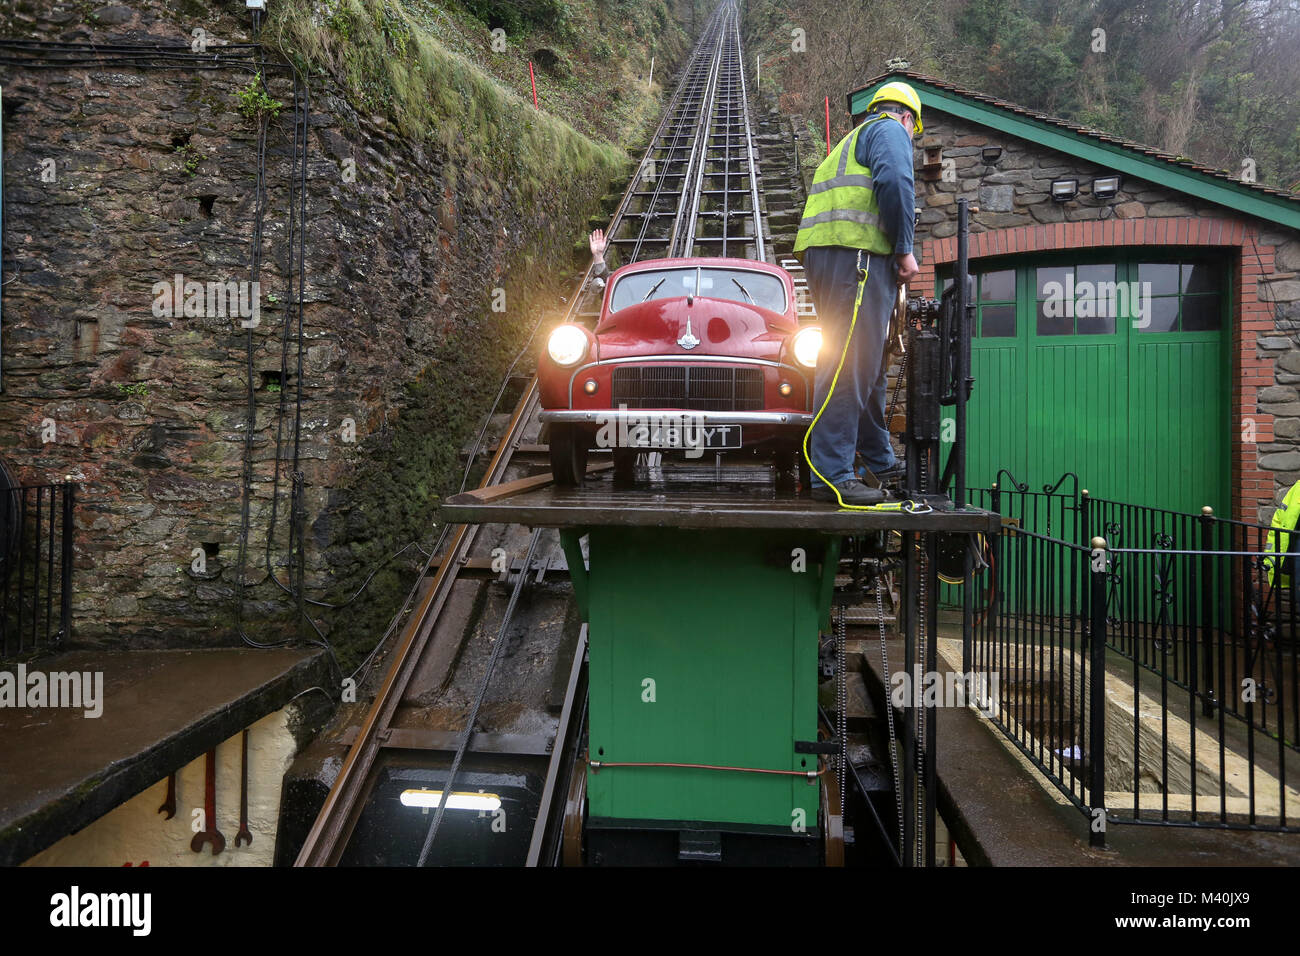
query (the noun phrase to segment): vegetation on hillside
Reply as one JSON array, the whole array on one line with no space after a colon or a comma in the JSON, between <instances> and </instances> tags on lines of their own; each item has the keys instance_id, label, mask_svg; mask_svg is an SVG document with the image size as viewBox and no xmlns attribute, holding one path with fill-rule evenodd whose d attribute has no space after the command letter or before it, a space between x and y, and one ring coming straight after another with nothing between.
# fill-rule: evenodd
<instances>
[{"instance_id":1,"label":"vegetation on hillside","mask_svg":"<svg viewBox=\"0 0 1300 956\"><path fill-rule=\"evenodd\" d=\"M464 0L288 0L279 15L269 22L269 39L304 69L324 69L343 81L361 108L393 119L407 136L436 139L449 149L487 161L497 168L523 172L526 193L542 171L564 169L579 177L596 170L612 175L624 163L626 148L640 141L658 113L659 88L637 78L658 50L676 57L687 42L668 9L668 0ZM541 110L533 109L528 64L533 59Z\"/></svg>"},{"instance_id":2,"label":"vegetation on hillside","mask_svg":"<svg viewBox=\"0 0 1300 956\"><path fill-rule=\"evenodd\" d=\"M780 95L783 110L807 117L810 136L821 142L823 97L831 97L832 137L848 131L844 94L886 70L892 57L909 61L911 69L1201 162L1240 177L1252 164L1257 181L1300 193L1300 19L1300 0L936 0L922 8L906 0L875 0L869 5L830 0L747 0L747 29L751 50L763 56L764 88ZM792 32L803 29L807 50L794 52Z\"/></svg>"}]
</instances>

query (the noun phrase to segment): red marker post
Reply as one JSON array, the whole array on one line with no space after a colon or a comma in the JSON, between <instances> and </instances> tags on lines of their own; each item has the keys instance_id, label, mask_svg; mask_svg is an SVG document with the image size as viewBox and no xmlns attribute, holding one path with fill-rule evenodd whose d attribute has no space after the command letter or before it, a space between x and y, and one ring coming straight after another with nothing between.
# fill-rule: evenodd
<instances>
[{"instance_id":1,"label":"red marker post","mask_svg":"<svg viewBox=\"0 0 1300 956\"><path fill-rule=\"evenodd\" d=\"M535 109L539 109L535 79L534 69L532 61L529 61L529 65L530 81L532 89L532 96Z\"/></svg>"},{"instance_id":2,"label":"red marker post","mask_svg":"<svg viewBox=\"0 0 1300 956\"><path fill-rule=\"evenodd\" d=\"M830 136L829 98L829 96L825 97L825 125L826 133L827 155L828 157L831 151Z\"/></svg>"}]
</instances>

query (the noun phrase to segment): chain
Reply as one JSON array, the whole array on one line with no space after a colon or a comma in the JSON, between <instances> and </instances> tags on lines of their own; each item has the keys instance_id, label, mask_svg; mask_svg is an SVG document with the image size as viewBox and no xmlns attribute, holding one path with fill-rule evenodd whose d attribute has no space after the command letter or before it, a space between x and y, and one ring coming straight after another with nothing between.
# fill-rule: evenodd
<instances>
[{"instance_id":1,"label":"chain","mask_svg":"<svg viewBox=\"0 0 1300 956\"><path fill-rule=\"evenodd\" d=\"M837 714L837 734L841 748L838 762L840 810L841 819L844 813L848 764L847 708L848 704L847 681L847 629L845 608L842 604L838 610L836 624Z\"/></svg>"},{"instance_id":2,"label":"chain","mask_svg":"<svg viewBox=\"0 0 1300 956\"><path fill-rule=\"evenodd\" d=\"M885 707L888 729L889 750L898 820L898 842L900 857L903 851L904 822L900 778L899 764L892 702L890 698L890 688L892 684L887 654L887 640L882 597L884 572L883 565L877 565L876 600L877 617L880 635L882 666L885 690Z\"/></svg>"},{"instance_id":3,"label":"chain","mask_svg":"<svg viewBox=\"0 0 1300 956\"><path fill-rule=\"evenodd\" d=\"M900 366L885 420L885 429L888 434L895 415L900 395L902 385L907 369L909 353L904 349L900 362Z\"/></svg>"},{"instance_id":4,"label":"chain","mask_svg":"<svg viewBox=\"0 0 1300 956\"><path fill-rule=\"evenodd\" d=\"M923 866L925 841L930 837L924 833L923 802L920 791L925 784L925 742L926 708L923 702L917 709L916 761L917 783L915 790L916 801L915 805L916 835L914 852L916 866ZM923 671L928 661L926 653L927 637L927 589L928 567L926 550L923 545L917 552L918 590L916 629L917 641L916 658ZM928 493L927 472L927 455L921 454L918 461L918 481L923 493Z\"/></svg>"}]
</instances>

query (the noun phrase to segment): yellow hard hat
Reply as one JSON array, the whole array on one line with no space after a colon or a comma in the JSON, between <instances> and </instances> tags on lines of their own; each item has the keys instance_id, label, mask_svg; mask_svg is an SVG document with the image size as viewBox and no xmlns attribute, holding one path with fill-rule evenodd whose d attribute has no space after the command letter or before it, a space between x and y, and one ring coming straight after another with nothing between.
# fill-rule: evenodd
<instances>
[{"instance_id":1,"label":"yellow hard hat","mask_svg":"<svg viewBox=\"0 0 1300 956\"><path fill-rule=\"evenodd\" d=\"M921 102L917 94L909 84L901 82L890 82L881 87L874 95L867 106L869 111L881 102L894 102L907 107L912 113L914 117L914 133L919 136L923 130L921 118Z\"/></svg>"}]
</instances>

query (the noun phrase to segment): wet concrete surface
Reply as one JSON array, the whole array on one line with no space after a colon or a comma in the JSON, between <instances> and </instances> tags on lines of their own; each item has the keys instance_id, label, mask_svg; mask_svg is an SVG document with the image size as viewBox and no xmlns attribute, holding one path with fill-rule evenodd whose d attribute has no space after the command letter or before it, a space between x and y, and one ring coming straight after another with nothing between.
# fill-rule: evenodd
<instances>
[{"instance_id":1,"label":"wet concrete surface","mask_svg":"<svg viewBox=\"0 0 1300 956\"><path fill-rule=\"evenodd\" d=\"M26 665L27 673L102 673L102 714L89 718L81 707L0 707L0 865L15 865L85 825L285 704L308 688L330 683L324 650L231 648L206 650L80 651L61 654ZM17 664L3 669L16 674Z\"/></svg>"},{"instance_id":2,"label":"wet concrete surface","mask_svg":"<svg viewBox=\"0 0 1300 956\"><path fill-rule=\"evenodd\" d=\"M1300 834L1290 834L1182 827L1111 824L1107 829L1105 849L1090 847L1088 822L1080 811L1057 800L1005 746L996 727L968 708L933 708L937 721L938 807L970 865L1020 866L1300 866ZM879 641L866 642L867 677L878 695L882 687ZM888 653L892 667L897 670L904 658L902 641L889 641Z\"/></svg>"}]
</instances>

